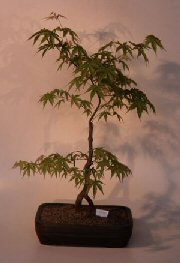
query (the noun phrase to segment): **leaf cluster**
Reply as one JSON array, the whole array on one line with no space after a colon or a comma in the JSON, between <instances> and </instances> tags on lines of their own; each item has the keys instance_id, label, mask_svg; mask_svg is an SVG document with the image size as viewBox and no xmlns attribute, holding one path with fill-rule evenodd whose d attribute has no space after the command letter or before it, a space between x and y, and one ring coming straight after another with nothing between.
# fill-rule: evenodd
<instances>
[{"instance_id":1,"label":"leaf cluster","mask_svg":"<svg viewBox=\"0 0 180 263\"><path fill-rule=\"evenodd\" d=\"M83 108L86 115L91 115L96 106L97 97L101 100L101 104L95 116L98 120L103 119L106 121L110 117L116 117L119 121L123 119L120 114L120 110L130 111L135 110L139 118L141 117L143 112L148 113L150 109L155 113L155 109L153 105L142 91L137 88L137 83L129 77L128 72L130 68L130 62L136 58L142 57L146 63L149 61L148 57L148 53L151 49L155 54L158 49L164 49L160 39L153 35L149 35L140 43L135 43L131 41L126 42L112 41L101 47L97 52L90 54L85 50L83 46L79 44L79 39L77 34L71 29L60 25L52 30L45 28L35 33L29 38L33 40L33 44L39 43L38 51L44 56L46 52L56 49L58 52L57 64L58 62L58 71L64 65L72 67L74 76L68 85L68 90L56 89L42 96L40 100L45 107L48 101L51 105L59 107L62 103L69 101L79 108ZM59 19L58 14L52 13L49 19ZM68 92L72 90L71 94Z\"/></svg>"},{"instance_id":2,"label":"leaf cluster","mask_svg":"<svg viewBox=\"0 0 180 263\"><path fill-rule=\"evenodd\" d=\"M76 187L80 187L81 185L85 183L85 178L84 174L86 171L80 168L79 162L86 162L88 158L88 154L80 152L82 151L77 151L68 154L65 156L58 154L58 153L47 156L42 155L35 160L35 162L29 162L21 160L15 163L13 168L19 168L23 176L27 175L28 176L37 174L41 174L44 176L49 175L52 177L60 177L69 178L69 181L74 181ZM121 181L126 177L131 174L130 170L127 166L123 164L118 161L117 157L108 151L102 148L95 148L93 152L93 161L91 166L89 170L89 180L88 182L90 190L91 188L92 190L94 198L98 190L103 193L103 179L107 171L109 171L111 177L117 177Z\"/></svg>"},{"instance_id":3,"label":"leaf cluster","mask_svg":"<svg viewBox=\"0 0 180 263\"><path fill-rule=\"evenodd\" d=\"M45 94L40 98L39 102L43 103L43 107L44 106L48 103L53 106L58 108L63 104L66 102L70 102L71 106L75 106L79 109L82 108L84 113L86 113L88 117L92 112L92 103L88 100L82 98L81 94L72 94L68 91L61 89L55 89Z\"/></svg>"}]
</instances>

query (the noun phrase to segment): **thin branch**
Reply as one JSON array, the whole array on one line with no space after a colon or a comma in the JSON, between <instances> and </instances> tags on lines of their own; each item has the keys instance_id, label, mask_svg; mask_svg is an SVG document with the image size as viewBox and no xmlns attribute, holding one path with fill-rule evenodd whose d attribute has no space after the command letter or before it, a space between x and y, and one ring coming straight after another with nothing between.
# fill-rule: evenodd
<instances>
[{"instance_id":1,"label":"thin branch","mask_svg":"<svg viewBox=\"0 0 180 263\"><path fill-rule=\"evenodd\" d=\"M101 99L99 95L98 97L98 101L99 99L97 107L96 106L95 110L91 116L89 120L89 122L93 122L93 119L97 116L95 116L99 109L101 104Z\"/></svg>"}]
</instances>

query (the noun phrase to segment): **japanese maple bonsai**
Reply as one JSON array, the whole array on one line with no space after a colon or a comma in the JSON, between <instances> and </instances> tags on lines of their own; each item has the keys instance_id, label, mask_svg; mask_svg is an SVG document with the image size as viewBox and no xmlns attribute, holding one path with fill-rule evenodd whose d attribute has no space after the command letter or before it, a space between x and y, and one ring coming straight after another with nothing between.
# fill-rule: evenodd
<instances>
[{"instance_id":1,"label":"japanese maple bonsai","mask_svg":"<svg viewBox=\"0 0 180 263\"><path fill-rule=\"evenodd\" d=\"M46 28L40 30L34 33L29 39L33 39L33 44L39 43L38 50L43 56L48 52L56 50L58 69L60 71L64 65L73 70L73 76L66 89L55 89L41 96L40 101L43 105L49 104L58 108L66 102L82 111L87 117L89 127L88 146L88 151L85 153L80 150L70 153L64 156L58 153L54 153L47 156L42 155L33 162L24 161L20 160L14 164L15 168L19 167L23 175L40 174L54 176L61 176L75 182L75 187L81 187L81 191L77 196L75 203L76 211L82 206L82 200L85 199L88 203L90 207L95 207L90 194L91 189L94 198L98 190L103 193L103 179L108 171L111 177L117 177L121 182L126 177L131 174L131 170L125 164L121 163L115 155L106 149L93 146L93 136L94 121L104 120L106 122L111 118L115 118L121 123L123 112L136 111L139 119L145 111L147 113L150 111L155 112L155 108L144 92L137 88L137 84L128 74L132 59L143 58L146 64L148 60L147 52L152 51L156 53L158 48L164 49L160 39L153 35L148 35L142 43L135 43L131 41L121 43L120 41L111 41L97 50L97 52L91 54L80 44L78 35L70 28L62 26L61 21L64 17L59 14L52 12L48 18L57 21L58 26L51 30ZM78 166L79 161L84 162L83 169Z\"/></svg>"}]
</instances>

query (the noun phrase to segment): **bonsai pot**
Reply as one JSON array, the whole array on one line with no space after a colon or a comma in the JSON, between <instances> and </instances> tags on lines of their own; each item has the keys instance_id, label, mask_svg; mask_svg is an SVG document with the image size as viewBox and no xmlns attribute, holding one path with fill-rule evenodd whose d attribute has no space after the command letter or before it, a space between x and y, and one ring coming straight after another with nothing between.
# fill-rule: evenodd
<instances>
[{"instance_id":1,"label":"bonsai pot","mask_svg":"<svg viewBox=\"0 0 180 263\"><path fill-rule=\"evenodd\" d=\"M76 246L91 247L126 247L131 236L133 224L131 211L128 207L124 206L99 205L91 208L87 205L82 205L78 211L76 210L74 205L62 203L45 203L40 205L37 211L35 219L35 230L41 244L48 245ZM102 217L97 215L97 211L108 214L107 217Z\"/></svg>"}]
</instances>

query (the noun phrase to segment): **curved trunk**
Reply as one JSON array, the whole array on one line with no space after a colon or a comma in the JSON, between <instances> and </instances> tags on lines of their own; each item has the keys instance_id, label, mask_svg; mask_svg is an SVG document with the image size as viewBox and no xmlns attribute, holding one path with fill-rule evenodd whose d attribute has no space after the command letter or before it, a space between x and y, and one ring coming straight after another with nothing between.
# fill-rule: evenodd
<instances>
[{"instance_id":1,"label":"curved trunk","mask_svg":"<svg viewBox=\"0 0 180 263\"><path fill-rule=\"evenodd\" d=\"M86 163L84 167L84 172L85 182L84 186L82 190L78 195L75 204L76 208L80 207L83 199L84 197L91 207L94 207L93 202L89 196L88 195L90 188L89 182L90 176L90 170L89 170L92 164L93 152L93 123L91 119L89 121L89 135L88 139L89 143L89 155Z\"/></svg>"},{"instance_id":2,"label":"curved trunk","mask_svg":"<svg viewBox=\"0 0 180 263\"><path fill-rule=\"evenodd\" d=\"M79 193L75 202L75 206L77 209L81 206L82 202L83 198L84 199L88 202L89 206L93 207L94 205L92 200L89 196L89 191L91 187L90 182L90 174L91 176L90 168L93 162L93 120L96 115L101 104L101 98L98 96L99 101L97 106L94 111L89 120L89 135L88 139L89 145L89 153L87 161L85 165L84 166L84 173L85 181L84 186L81 192Z\"/></svg>"}]
</instances>

